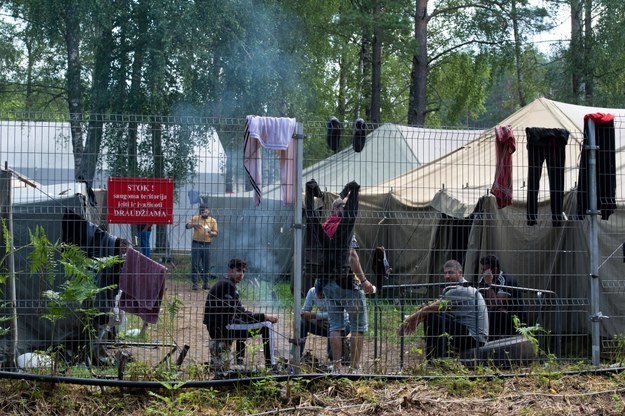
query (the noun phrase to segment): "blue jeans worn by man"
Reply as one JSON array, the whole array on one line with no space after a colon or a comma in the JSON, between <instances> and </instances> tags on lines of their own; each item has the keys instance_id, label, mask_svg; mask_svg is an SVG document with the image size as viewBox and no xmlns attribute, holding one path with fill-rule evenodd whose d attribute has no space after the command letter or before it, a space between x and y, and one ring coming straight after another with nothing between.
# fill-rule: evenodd
<instances>
[{"instance_id":1,"label":"blue jeans worn by man","mask_svg":"<svg viewBox=\"0 0 625 416\"><path fill-rule=\"evenodd\" d=\"M139 234L139 245L141 253L146 256L149 257L151 256L151 249L150 245L151 235L151 231L141 231Z\"/></svg>"},{"instance_id":2,"label":"blue jeans worn by man","mask_svg":"<svg viewBox=\"0 0 625 416\"><path fill-rule=\"evenodd\" d=\"M368 328L368 322L365 295L364 291L360 288L351 288L347 289L339 286L336 281L330 281L324 287L324 293L329 302L329 329L331 346L333 351L333 365L335 368L340 367L342 356L342 344L341 335L342 331L345 327L345 311L349 317L350 330L352 339L350 355L351 361L348 365L358 368L362 346L363 337ZM331 344L335 341L335 347Z\"/></svg>"},{"instance_id":3,"label":"blue jeans worn by man","mask_svg":"<svg viewBox=\"0 0 625 416\"><path fill-rule=\"evenodd\" d=\"M210 265L210 243L196 241L192 241L191 257L192 269L192 287L196 290L198 287L199 279L202 278L203 289L208 289L208 284Z\"/></svg>"}]
</instances>

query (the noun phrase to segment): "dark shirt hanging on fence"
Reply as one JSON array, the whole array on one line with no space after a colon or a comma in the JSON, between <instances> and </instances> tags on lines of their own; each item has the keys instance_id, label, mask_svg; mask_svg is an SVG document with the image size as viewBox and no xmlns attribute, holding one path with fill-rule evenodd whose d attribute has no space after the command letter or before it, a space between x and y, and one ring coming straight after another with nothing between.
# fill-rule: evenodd
<instances>
[{"instance_id":1,"label":"dark shirt hanging on fence","mask_svg":"<svg viewBox=\"0 0 625 416\"><path fill-rule=\"evenodd\" d=\"M616 208L615 196L616 192L616 173L614 116L610 114L596 113L586 115L584 119L584 139L580 159L580 164L577 193L577 219L583 219L589 207L589 203L588 154L588 148L589 120L594 121L595 144L598 148L596 155L596 166L597 172L596 183L597 208L601 213L601 218L606 221Z\"/></svg>"}]
</instances>

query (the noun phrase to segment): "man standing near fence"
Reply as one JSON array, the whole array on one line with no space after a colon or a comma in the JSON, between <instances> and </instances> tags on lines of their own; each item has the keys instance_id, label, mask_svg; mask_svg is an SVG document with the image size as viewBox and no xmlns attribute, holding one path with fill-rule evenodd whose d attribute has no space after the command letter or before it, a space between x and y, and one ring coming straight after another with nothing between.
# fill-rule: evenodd
<instances>
[{"instance_id":1,"label":"man standing near fence","mask_svg":"<svg viewBox=\"0 0 625 416\"><path fill-rule=\"evenodd\" d=\"M192 281L192 290L198 290L199 277L201 277L203 282L203 289L208 291L209 287L208 283L210 264L210 253L209 251L212 239L218 236L218 227L217 222L214 218L210 216L210 211L207 205L202 203L199 208L199 214L192 216L190 220L186 223L185 229L193 229L191 253Z\"/></svg>"},{"instance_id":2,"label":"man standing near fence","mask_svg":"<svg viewBox=\"0 0 625 416\"><path fill-rule=\"evenodd\" d=\"M344 327L344 311L349 314L351 337L351 370L358 371L364 333L367 331L367 316L365 294L373 293L374 287L367 279L361 267L356 249L352 244L353 230L358 211L360 185L354 181L347 183L332 205L332 214L321 224L319 213L314 210L314 197L323 195L316 181L311 180L306 183L306 217L309 248L314 247L321 256L317 260L323 262L317 271L328 306L330 343L333 359L332 371L340 374L342 365L342 331Z\"/></svg>"}]
</instances>

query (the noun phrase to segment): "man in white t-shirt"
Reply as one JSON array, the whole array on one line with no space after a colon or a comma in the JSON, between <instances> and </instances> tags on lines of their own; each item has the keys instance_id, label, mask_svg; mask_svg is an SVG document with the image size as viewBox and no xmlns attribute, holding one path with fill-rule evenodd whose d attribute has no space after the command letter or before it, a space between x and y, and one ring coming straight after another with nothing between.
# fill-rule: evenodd
<instances>
[{"instance_id":1,"label":"man in white t-shirt","mask_svg":"<svg viewBox=\"0 0 625 416\"><path fill-rule=\"evenodd\" d=\"M316 289L316 287L311 287L308 292L301 310L300 339L300 356L304 354L306 340L309 333L323 337L327 339L329 335L328 328L328 302L325 298L322 291ZM345 329L342 333L343 341L349 333L349 315L345 311ZM332 354L328 339L327 351L329 359L332 360Z\"/></svg>"}]
</instances>

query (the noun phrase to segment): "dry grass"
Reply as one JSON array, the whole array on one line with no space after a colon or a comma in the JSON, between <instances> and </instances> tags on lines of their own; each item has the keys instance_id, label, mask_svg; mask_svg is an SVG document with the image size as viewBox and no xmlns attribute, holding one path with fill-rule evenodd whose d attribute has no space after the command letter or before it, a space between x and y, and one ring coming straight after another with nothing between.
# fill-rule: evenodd
<instances>
[{"instance_id":1,"label":"dry grass","mask_svg":"<svg viewBox=\"0 0 625 416\"><path fill-rule=\"evenodd\" d=\"M414 379L394 382L370 380L351 381L346 379L323 378L311 381L293 380L278 383L268 379L255 384L215 388L163 390L152 392L144 390L123 390L112 387L103 388L66 385L54 385L7 381L0 383L0 415L73 415L77 416L158 414L163 415L317 415L443 415L555 415L586 414L601 415L624 414L625 375L611 373L598 375L587 374L567 375L537 373L526 377L469 380L465 378Z\"/></svg>"}]
</instances>

